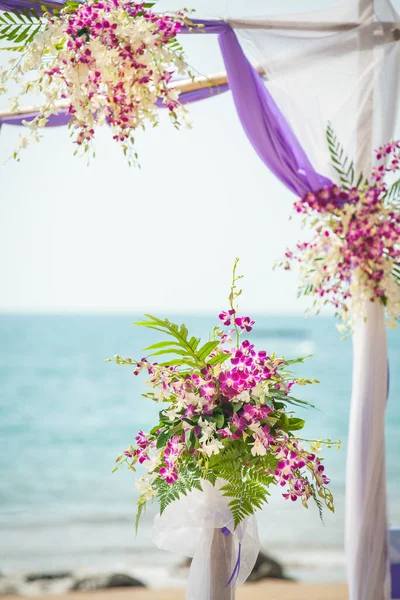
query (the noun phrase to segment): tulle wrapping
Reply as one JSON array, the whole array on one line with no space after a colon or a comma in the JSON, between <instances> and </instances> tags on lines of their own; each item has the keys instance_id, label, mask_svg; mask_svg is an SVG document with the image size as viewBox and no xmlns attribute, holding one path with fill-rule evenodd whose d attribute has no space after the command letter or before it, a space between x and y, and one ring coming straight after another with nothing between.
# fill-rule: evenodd
<instances>
[{"instance_id":1,"label":"tulle wrapping","mask_svg":"<svg viewBox=\"0 0 400 600\"><path fill-rule=\"evenodd\" d=\"M188 580L186 600L230 600L234 598L235 587L244 583L254 567L260 548L256 519L252 516L247 518L234 530L232 516L229 506L229 498L223 496L220 489L223 482L219 480L214 488L207 480L202 482L203 492L195 490L170 504L161 516L155 517L153 541L158 548L193 558ZM238 576L234 578L230 585L226 586L235 568L239 553L240 544L240 568ZM222 528L227 528L231 533L225 536L221 531Z\"/></svg>"}]
</instances>

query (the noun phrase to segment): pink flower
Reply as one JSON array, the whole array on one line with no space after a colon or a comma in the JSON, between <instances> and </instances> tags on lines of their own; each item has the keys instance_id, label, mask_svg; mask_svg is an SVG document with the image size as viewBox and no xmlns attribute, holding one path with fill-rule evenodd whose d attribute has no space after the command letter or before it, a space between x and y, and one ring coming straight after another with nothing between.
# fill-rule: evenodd
<instances>
[{"instance_id":1,"label":"pink flower","mask_svg":"<svg viewBox=\"0 0 400 600\"><path fill-rule=\"evenodd\" d=\"M200 388L201 397L202 396L208 399L209 399L213 398L216 392L216 387L214 383L213 382L209 382Z\"/></svg>"},{"instance_id":2,"label":"pink flower","mask_svg":"<svg viewBox=\"0 0 400 600\"><path fill-rule=\"evenodd\" d=\"M250 317L239 317L235 318L235 323L240 329L245 330L249 333L251 331L253 326L255 323L255 321L251 320Z\"/></svg>"},{"instance_id":3,"label":"pink flower","mask_svg":"<svg viewBox=\"0 0 400 600\"><path fill-rule=\"evenodd\" d=\"M222 322L224 326L228 326L231 325L233 315L234 315L236 311L233 309L229 309L231 310L221 312L219 315L219 318Z\"/></svg>"},{"instance_id":4,"label":"pink flower","mask_svg":"<svg viewBox=\"0 0 400 600\"><path fill-rule=\"evenodd\" d=\"M178 474L174 469L173 467L161 467L159 471L160 476L169 484L176 482L178 478Z\"/></svg>"}]
</instances>

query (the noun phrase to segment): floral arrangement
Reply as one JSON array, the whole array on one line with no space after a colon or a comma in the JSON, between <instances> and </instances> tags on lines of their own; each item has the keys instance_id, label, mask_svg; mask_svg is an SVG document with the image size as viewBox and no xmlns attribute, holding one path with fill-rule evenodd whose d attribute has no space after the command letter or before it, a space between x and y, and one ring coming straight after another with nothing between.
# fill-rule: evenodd
<instances>
[{"instance_id":1,"label":"floral arrangement","mask_svg":"<svg viewBox=\"0 0 400 600\"><path fill-rule=\"evenodd\" d=\"M304 224L311 225L314 233L311 241L298 243L294 251L286 250L286 260L282 263L287 270L295 263L299 266L301 277L298 293L314 296L314 306L330 304L334 306L338 314L346 323L338 328L345 331L355 313L363 314L366 301L383 303L392 326L400 316L400 196L400 180L389 187L386 182L386 175L400 170L400 142L391 142L376 150L376 163L368 180L361 175L355 184L354 164L343 158L343 150L329 126L328 131L328 142L334 166L339 174L342 185L327 186L316 192L309 192L294 204L296 211L305 217Z\"/></svg>"},{"instance_id":2,"label":"floral arrangement","mask_svg":"<svg viewBox=\"0 0 400 600\"><path fill-rule=\"evenodd\" d=\"M111 126L113 139L119 143L130 163L138 159L134 147L135 130L158 124L157 101L166 107L175 127L187 120L186 109L179 103L179 92L168 85L174 73L183 74L187 72L182 49L176 37L184 25L191 25L184 11L170 15L153 13L151 4L129 0L88 0L84 3L68 2L61 11L45 12L41 17L33 10L0 14L0 37L15 43L7 50L17 50L22 55L17 59L12 59L10 69L0 72L0 93L6 93L9 81L19 84L20 93L12 101L12 111L18 110L20 99L29 93L38 93L42 100L38 116L24 123L30 130L30 136L23 138L13 156L18 159L20 149L26 146L31 138L39 140L39 129L45 126L50 116L59 112L60 102L71 118L69 124L74 143L85 153L90 151L96 128L106 123Z\"/></svg>"},{"instance_id":3,"label":"floral arrangement","mask_svg":"<svg viewBox=\"0 0 400 600\"><path fill-rule=\"evenodd\" d=\"M135 366L134 374L147 373L151 390L144 397L167 405L159 412L159 421L149 433L139 432L134 442L117 460L116 470L125 463L132 471L139 462L147 471L136 483L140 492L137 523L147 502L156 497L162 513L171 502L195 488L201 490L202 481L206 480L215 485L218 480L223 480L221 491L228 499L235 526L267 502L270 486L282 486L284 499L300 500L306 508L310 499L315 500L322 515L322 501L333 512L333 497L327 486L329 481L324 471L323 460L315 455L322 442L310 440L311 448L293 433L302 429L306 422L294 415L293 408L313 405L293 396L293 387L319 382L295 377L289 370L290 365L305 359L285 360L263 350L257 351L249 340L241 340L241 335L252 330L254 323L248 316L240 316L235 301L241 292L237 289L236 262L234 267L229 309L218 315L222 325L214 327L207 342L202 345L199 338L189 336L187 328L149 315L147 320L136 324L165 334L170 337L147 348L152 353L138 362L128 358L114 357L115 363ZM150 356L170 356L164 363L150 362ZM326 440L328 446L340 443Z\"/></svg>"}]
</instances>

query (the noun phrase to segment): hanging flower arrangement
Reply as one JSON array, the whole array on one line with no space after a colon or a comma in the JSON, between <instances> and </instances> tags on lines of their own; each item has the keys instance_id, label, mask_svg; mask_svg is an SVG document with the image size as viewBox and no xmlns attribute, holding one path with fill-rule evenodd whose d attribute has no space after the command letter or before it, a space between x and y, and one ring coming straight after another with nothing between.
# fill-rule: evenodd
<instances>
[{"instance_id":1,"label":"hanging flower arrangement","mask_svg":"<svg viewBox=\"0 0 400 600\"><path fill-rule=\"evenodd\" d=\"M11 68L0 73L0 92L6 94L9 81L19 84L20 91L12 103L12 110L18 110L19 103L26 94L40 94L39 116L24 124L30 129L30 135L22 139L14 155L18 159L20 147L25 147L30 139L39 139L39 130L46 125L50 116L59 112L61 105L70 117L69 125L73 140L77 146L76 153L81 149L85 153L91 150L96 128L107 123L111 127L113 139L119 143L131 163L137 159L134 136L137 129L158 125L157 103L165 106L176 128L187 120L186 109L179 103L179 93L168 85L174 74L184 74L188 71L177 35L185 25L191 25L184 11L171 15L152 12L152 5L128 0L88 0L83 4L69 1L59 13L46 13L39 17L34 11L3 14L0 34L14 43L10 49L20 51L21 57L11 60ZM9 18L13 21L22 33L16 36ZM18 20L27 25L26 30Z\"/></svg>"},{"instance_id":2,"label":"hanging flower arrangement","mask_svg":"<svg viewBox=\"0 0 400 600\"><path fill-rule=\"evenodd\" d=\"M151 391L143 396L164 405L159 412L159 421L149 433L139 432L134 443L118 458L115 470L125 463L134 472L138 462L147 472L135 482L140 491L138 520L149 499L157 498L161 514L170 503L194 489L202 490L202 481L222 484L221 493L228 498L235 527L267 502L270 486L281 486L284 498L299 501L307 508L310 498L316 502L321 514L323 501L332 512L334 505L322 459L315 454L321 442L314 440L315 449L295 435L306 423L294 414L295 407L313 406L293 395L294 388L319 382L296 377L290 371L290 365L305 359L285 360L263 350L257 351L249 340L241 340L241 335L252 330L255 321L246 316L240 316L235 301L241 292L237 288L236 261L233 274L229 309L218 315L223 326L214 327L207 342L202 345L199 338L189 336L187 328L152 316L137 325L162 332L169 337L147 348L152 354L138 362L117 356L113 359L119 365L134 365L134 374L147 373ZM158 357L169 355L165 362L150 362L150 356ZM326 440L328 447L334 442Z\"/></svg>"},{"instance_id":3,"label":"hanging flower arrangement","mask_svg":"<svg viewBox=\"0 0 400 600\"><path fill-rule=\"evenodd\" d=\"M390 323L394 327L400 314L400 180L389 186L386 181L388 174L397 172L400 168L400 142L391 142L376 150L376 163L368 180L361 175L355 184L354 164L343 158L343 151L332 131L328 127L328 141L334 165L341 179L342 185L327 186L316 192L309 192L294 204L295 210L304 217L304 225L311 226L314 233L311 241L298 243L295 249L286 251L286 260L280 263L288 270L297 265L300 272L299 295L313 296L316 309L328 304L335 306L337 315L346 322L338 328L344 330L350 325L354 314L363 314L366 301L383 303Z\"/></svg>"}]
</instances>

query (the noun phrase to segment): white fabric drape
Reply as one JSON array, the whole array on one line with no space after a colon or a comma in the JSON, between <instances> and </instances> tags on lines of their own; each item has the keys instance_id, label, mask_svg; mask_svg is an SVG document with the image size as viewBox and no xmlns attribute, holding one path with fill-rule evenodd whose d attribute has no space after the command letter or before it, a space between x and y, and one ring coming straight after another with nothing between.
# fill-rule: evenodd
<instances>
[{"instance_id":1,"label":"white fabric drape","mask_svg":"<svg viewBox=\"0 0 400 600\"><path fill-rule=\"evenodd\" d=\"M234 600L236 586L244 583L254 567L260 548L255 516L248 518L234 530L231 512L228 506L229 499L223 496L219 489L223 482L219 480L214 488L207 480L202 482L203 492L195 490L170 504L162 515L155 518L153 541L157 547L186 556L193 557L187 587L186 600ZM231 584L227 585L238 561L240 549L240 568L238 576L234 576ZM225 527L232 533L224 535L221 531Z\"/></svg>"},{"instance_id":2,"label":"white fabric drape","mask_svg":"<svg viewBox=\"0 0 400 600\"><path fill-rule=\"evenodd\" d=\"M389 0L346 0L335 6L312 13L243 19L232 17L229 21L253 62L262 65L268 78L267 86L317 171L337 181L332 167L326 140L326 129L329 122L349 157L354 159L357 171L369 176L373 157L373 149L393 138L398 110L400 50L400 18ZM346 543L350 600L387 600L391 597L388 582L384 448L384 415L387 398L387 352L383 308L372 304L366 307L367 320L357 319L355 324L353 385L348 452L347 487ZM267 0L264 11L277 5Z\"/></svg>"},{"instance_id":3,"label":"white fabric drape","mask_svg":"<svg viewBox=\"0 0 400 600\"><path fill-rule=\"evenodd\" d=\"M388 371L386 332L383 306L370 302L365 307L366 319L357 316L354 326L353 345L353 386L349 430L346 485L346 543L349 574L349 590L350 598L374 600L384 600L390 597L389 560L387 549L385 460L384 421L387 393Z\"/></svg>"},{"instance_id":4,"label":"white fabric drape","mask_svg":"<svg viewBox=\"0 0 400 600\"><path fill-rule=\"evenodd\" d=\"M371 15L371 0L346 0L335 7L311 13L278 16L274 18L238 19L233 18L229 20L251 58L263 67L269 80L267 86L301 143L316 170L334 178L325 137L327 125L330 121L350 157L364 156L364 164L358 164L363 169L369 166L373 148L389 140L392 136L398 103L400 45L398 41L400 18L388 0L377 0ZM366 111L368 127L359 128L360 121L365 120ZM275 3L266 1L266 5L274 7ZM368 105L373 95L373 107Z\"/></svg>"}]
</instances>

